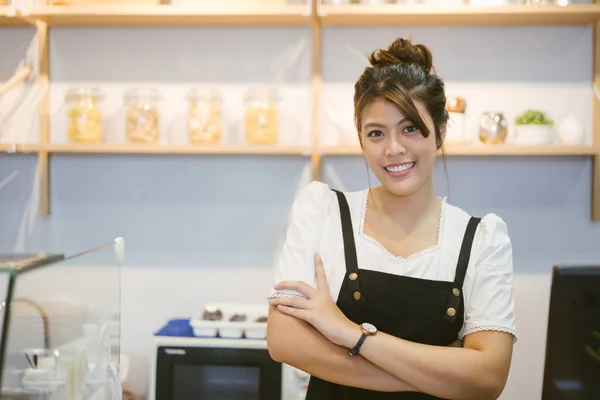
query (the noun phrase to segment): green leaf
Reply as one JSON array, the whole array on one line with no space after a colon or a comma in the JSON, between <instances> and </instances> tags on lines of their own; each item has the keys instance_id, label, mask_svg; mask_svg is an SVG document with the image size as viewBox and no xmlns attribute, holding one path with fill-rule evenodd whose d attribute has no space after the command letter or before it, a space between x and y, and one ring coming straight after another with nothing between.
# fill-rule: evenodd
<instances>
[{"instance_id":1,"label":"green leaf","mask_svg":"<svg viewBox=\"0 0 600 400\"><path fill-rule=\"evenodd\" d=\"M520 125L530 124L537 125L553 125L554 123L545 113L539 110L527 109L520 115L515 118L515 124Z\"/></svg>"}]
</instances>

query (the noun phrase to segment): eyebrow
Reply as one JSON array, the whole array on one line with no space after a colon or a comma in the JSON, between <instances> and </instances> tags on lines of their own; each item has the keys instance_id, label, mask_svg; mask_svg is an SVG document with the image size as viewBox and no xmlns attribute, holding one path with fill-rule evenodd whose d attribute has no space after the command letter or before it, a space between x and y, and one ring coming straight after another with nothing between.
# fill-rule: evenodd
<instances>
[{"instance_id":1,"label":"eyebrow","mask_svg":"<svg viewBox=\"0 0 600 400\"><path fill-rule=\"evenodd\" d=\"M385 128L388 126L387 125L379 123L373 122L368 122L364 127L364 129L371 128ZM406 117L405 117L398 122L397 125L399 125L407 121L410 121L410 118Z\"/></svg>"}]
</instances>

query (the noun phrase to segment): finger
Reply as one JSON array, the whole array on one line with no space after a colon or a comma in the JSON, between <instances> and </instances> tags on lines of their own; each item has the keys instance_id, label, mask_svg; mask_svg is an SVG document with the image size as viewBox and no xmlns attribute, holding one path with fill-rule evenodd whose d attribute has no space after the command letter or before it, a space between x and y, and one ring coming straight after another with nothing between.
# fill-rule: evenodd
<instances>
[{"instance_id":1,"label":"finger","mask_svg":"<svg viewBox=\"0 0 600 400\"><path fill-rule=\"evenodd\" d=\"M299 309L311 309L311 305L309 300L307 299L294 296L289 296L287 297L282 297L274 298L269 300L269 304L274 305L282 305Z\"/></svg>"},{"instance_id":2,"label":"finger","mask_svg":"<svg viewBox=\"0 0 600 400\"><path fill-rule=\"evenodd\" d=\"M308 322L308 319L309 315L307 310L304 310L286 306L284 305L278 305L277 307L279 311L283 313L303 320L307 322Z\"/></svg>"},{"instance_id":3,"label":"finger","mask_svg":"<svg viewBox=\"0 0 600 400\"><path fill-rule=\"evenodd\" d=\"M293 290L298 292L308 298L313 298L316 292L315 289L306 283L302 281L283 281L274 285L274 290Z\"/></svg>"},{"instance_id":4,"label":"finger","mask_svg":"<svg viewBox=\"0 0 600 400\"><path fill-rule=\"evenodd\" d=\"M319 253L317 252L314 257L315 266L316 282L318 291L328 291L328 285L324 269L323 262L321 258Z\"/></svg>"}]
</instances>

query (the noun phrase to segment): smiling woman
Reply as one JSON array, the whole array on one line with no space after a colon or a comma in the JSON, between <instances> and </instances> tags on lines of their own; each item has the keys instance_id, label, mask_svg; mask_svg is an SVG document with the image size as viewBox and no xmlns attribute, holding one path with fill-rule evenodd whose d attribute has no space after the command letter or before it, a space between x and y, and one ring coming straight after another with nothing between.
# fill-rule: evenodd
<instances>
[{"instance_id":1,"label":"smiling woman","mask_svg":"<svg viewBox=\"0 0 600 400\"><path fill-rule=\"evenodd\" d=\"M474 217L436 195L433 188L432 172L438 150L442 147L448 118L443 81L432 70L432 55L427 47L399 38L386 50L375 51L370 58L370 64L355 85L355 121L365 161L382 184L376 188L344 193L317 181L309 184L294 202L291 222L276 273L276 282L271 293L267 340L271 357L312 374L306 399L422 399L441 398L464 399L491 399L500 396L506 382L516 335L514 314L512 248L506 225L497 214Z\"/></svg>"}]
</instances>

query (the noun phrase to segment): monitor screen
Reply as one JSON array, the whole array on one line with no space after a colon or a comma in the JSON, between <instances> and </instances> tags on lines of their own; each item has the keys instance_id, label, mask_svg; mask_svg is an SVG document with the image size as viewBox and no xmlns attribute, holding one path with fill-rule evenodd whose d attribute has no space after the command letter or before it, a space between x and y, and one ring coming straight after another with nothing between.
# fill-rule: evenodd
<instances>
[{"instance_id":1,"label":"monitor screen","mask_svg":"<svg viewBox=\"0 0 600 400\"><path fill-rule=\"evenodd\" d=\"M554 267L552 277L546 350L542 400L600 399L600 266L595 267Z\"/></svg>"}]
</instances>

